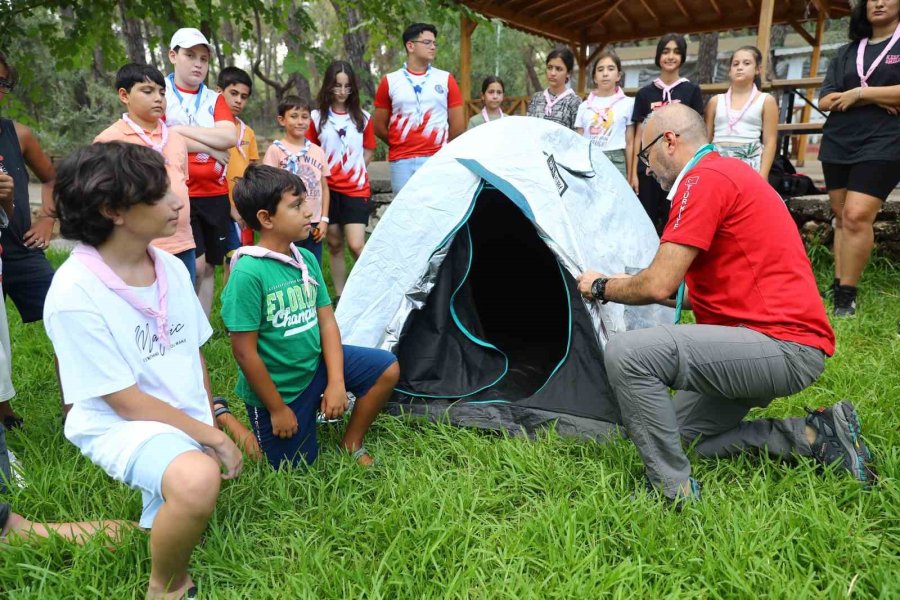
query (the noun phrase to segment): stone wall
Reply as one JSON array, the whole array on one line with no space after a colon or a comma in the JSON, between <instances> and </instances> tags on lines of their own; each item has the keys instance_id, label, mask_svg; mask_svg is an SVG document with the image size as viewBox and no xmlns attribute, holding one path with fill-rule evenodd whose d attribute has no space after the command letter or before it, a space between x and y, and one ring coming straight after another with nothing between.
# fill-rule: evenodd
<instances>
[{"instance_id":1,"label":"stone wall","mask_svg":"<svg viewBox=\"0 0 900 600\"><path fill-rule=\"evenodd\" d=\"M826 244L831 244L833 240L832 213L827 194L794 198L790 199L787 204L792 216L797 224L802 236L807 243L817 239ZM889 256L900 258L900 199L890 198L883 205L882 209L876 217L874 228L876 246L879 251Z\"/></svg>"}]
</instances>

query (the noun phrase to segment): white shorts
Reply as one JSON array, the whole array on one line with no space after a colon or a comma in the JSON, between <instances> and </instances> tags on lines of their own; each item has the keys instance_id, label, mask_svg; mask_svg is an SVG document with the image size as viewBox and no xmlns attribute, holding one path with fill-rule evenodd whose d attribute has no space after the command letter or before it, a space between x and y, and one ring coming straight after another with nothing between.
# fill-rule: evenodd
<instances>
[{"instance_id":1,"label":"white shorts","mask_svg":"<svg viewBox=\"0 0 900 600\"><path fill-rule=\"evenodd\" d=\"M134 452L125 470L124 482L131 487L142 491L143 509L140 521L140 526L147 529L151 528L156 515L165 500L162 494L162 478L167 468L176 457L186 452L203 450L201 445L186 434L180 432L162 434L151 437Z\"/></svg>"}]
</instances>

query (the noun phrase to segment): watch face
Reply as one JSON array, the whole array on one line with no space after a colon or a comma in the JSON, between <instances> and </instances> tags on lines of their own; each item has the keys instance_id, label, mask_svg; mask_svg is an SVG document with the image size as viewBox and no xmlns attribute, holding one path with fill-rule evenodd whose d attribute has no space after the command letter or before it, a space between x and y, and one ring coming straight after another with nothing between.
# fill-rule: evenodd
<instances>
[{"instance_id":1,"label":"watch face","mask_svg":"<svg viewBox=\"0 0 900 600\"><path fill-rule=\"evenodd\" d=\"M595 300L601 300L602 298L605 286L604 283L606 282L602 279L598 279L593 282L591 290Z\"/></svg>"}]
</instances>

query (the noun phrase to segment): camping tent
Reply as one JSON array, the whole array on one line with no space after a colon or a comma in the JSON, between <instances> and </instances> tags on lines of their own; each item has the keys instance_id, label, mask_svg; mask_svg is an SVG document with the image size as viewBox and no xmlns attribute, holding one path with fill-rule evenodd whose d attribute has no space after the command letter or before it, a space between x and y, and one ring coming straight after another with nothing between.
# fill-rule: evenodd
<instances>
[{"instance_id":1,"label":"camping tent","mask_svg":"<svg viewBox=\"0 0 900 600\"><path fill-rule=\"evenodd\" d=\"M336 311L344 343L392 350L398 357L402 375L390 408L483 428L532 431L552 420L563 433L592 437L604 436L619 418L602 363L602 346L614 332L672 322L672 310L657 306L629 307L583 301L577 291L575 277L588 268L606 273L634 272L649 265L659 245L654 229L631 189L608 159L584 138L549 121L525 117L507 117L470 130L433 156L409 181L384 214L350 276Z\"/></svg>"}]
</instances>

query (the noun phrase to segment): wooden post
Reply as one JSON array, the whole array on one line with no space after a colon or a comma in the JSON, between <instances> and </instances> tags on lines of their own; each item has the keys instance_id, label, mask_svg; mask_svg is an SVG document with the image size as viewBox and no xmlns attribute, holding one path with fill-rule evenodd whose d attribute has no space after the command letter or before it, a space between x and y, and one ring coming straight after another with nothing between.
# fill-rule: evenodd
<instances>
[{"instance_id":1,"label":"wooden post","mask_svg":"<svg viewBox=\"0 0 900 600\"><path fill-rule=\"evenodd\" d=\"M768 78L771 32L773 24L773 20L775 0L761 0L760 18L758 28L757 46L762 54L762 62L760 72L762 82L764 87L767 87L769 76Z\"/></svg>"},{"instance_id":2,"label":"wooden post","mask_svg":"<svg viewBox=\"0 0 900 600\"><path fill-rule=\"evenodd\" d=\"M588 51L588 44L586 34L586 32L582 32L580 43L575 48L575 55L579 70L578 75L578 83L577 92L580 96L585 97L587 76L586 75Z\"/></svg>"},{"instance_id":3,"label":"wooden post","mask_svg":"<svg viewBox=\"0 0 900 600\"><path fill-rule=\"evenodd\" d=\"M466 121L470 117L469 108L472 97L471 66L471 37L473 32L477 25L466 13L462 13L460 23L460 79L459 83L464 105L464 114Z\"/></svg>"},{"instance_id":4,"label":"wooden post","mask_svg":"<svg viewBox=\"0 0 900 600\"><path fill-rule=\"evenodd\" d=\"M826 16L825 12L820 10L817 18L815 39L810 62L810 70L809 77L816 77L820 58L822 41ZM798 151L797 166L804 166L805 158L809 135L802 135L799 140ZM801 123L808 123L811 115L811 107L808 103L803 106L801 117ZM812 99L816 91L815 88L807 88L806 93L807 98Z\"/></svg>"}]
</instances>

